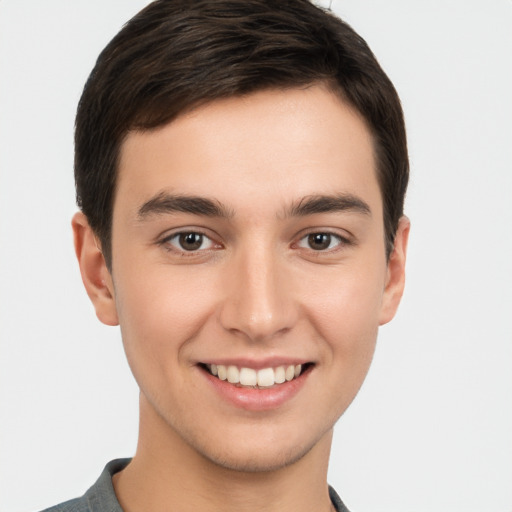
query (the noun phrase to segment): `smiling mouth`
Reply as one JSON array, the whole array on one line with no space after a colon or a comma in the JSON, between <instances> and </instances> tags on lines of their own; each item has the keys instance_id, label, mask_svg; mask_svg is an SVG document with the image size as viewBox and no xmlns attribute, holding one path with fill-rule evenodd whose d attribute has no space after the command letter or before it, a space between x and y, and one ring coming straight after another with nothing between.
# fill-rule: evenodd
<instances>
[{"instance_id":1,"label":"smiling mouth","mask_svg":"<svg viewBox=\"0 0 512 512\"><path fill-rule=\"evenodd\" d=\"M272 367L256 370L252 368L211 364L204 364L200 365L211 375L223 381L226 381L238 387L245 387L255 389L266 389L289 382L301 376L308 369L312 366L312 363L279 366L274 368Z\"/></svg>"}]
</instances>

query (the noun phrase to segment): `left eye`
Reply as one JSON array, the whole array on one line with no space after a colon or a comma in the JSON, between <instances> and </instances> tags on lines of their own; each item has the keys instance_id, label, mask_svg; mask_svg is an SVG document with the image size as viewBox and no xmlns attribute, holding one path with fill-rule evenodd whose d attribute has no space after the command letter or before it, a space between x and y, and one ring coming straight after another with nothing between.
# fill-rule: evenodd
<instances>
[{"instance_id":1,"label":"left eye","mask_svg":"<svg viewBox=\"0 0 512 512\"><path fill-rule=\"evenodd\" d=\"M166 239L165 241L176 249L189 252L203 250L211 249L214 245L213 241L202 233L194 232L181 232L183 233L178 233Z\"/></svg>"},{"instance_id":2,"label":"left eye","mask_svg":"<svg viewBox=\"0 0 512 512\"><path fill-rule=\"evenodd\" d=\"M323 251L335 248L335 247L340 245L342 243L342 239L340 236L329 233L310 233L304 237L299 241L298 246L302 248L311 249L317 251Z\"/></svg>"}]
</instances>

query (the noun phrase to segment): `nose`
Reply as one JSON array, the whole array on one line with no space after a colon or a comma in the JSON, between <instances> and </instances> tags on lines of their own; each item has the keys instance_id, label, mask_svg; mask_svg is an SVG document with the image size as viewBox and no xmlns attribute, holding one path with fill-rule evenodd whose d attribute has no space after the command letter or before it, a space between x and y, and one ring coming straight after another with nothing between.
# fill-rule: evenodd
<instances>
[{"instance_id":1,"label":"nose","mask_svg":"<svg viewBox=\"0 0 512 512\"><path fill-rule=\"evenodd\" d=\"M229 273L224 283L225 287L224 301L221 306L220 321L225 330L243 337L250 341L264 341L273 339L291 330L297 322L298 314L297 305L293 295L293 280L288 269L271 251L260 250L247 252L239 255L230 262Z\"/></svg>"}]
</instances>

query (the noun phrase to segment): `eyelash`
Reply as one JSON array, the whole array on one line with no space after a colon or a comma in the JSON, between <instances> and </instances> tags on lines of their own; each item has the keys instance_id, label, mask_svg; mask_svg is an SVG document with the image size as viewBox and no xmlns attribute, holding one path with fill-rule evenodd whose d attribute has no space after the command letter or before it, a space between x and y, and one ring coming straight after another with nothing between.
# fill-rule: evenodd
<instances>
[{"instance_id":1,"label":"eyelash","mask_svg":"<svg viewBox=\"0 0 512 512\"><path fill-rule=\"evenodd\" d=\"M206 234L200 231L194 230L182 231L167 236L160 241L159 244L166 247L167 251L174 251L179 253L183 256L193 256L217 248L221 247L221 245L216 243ZM187 249L183 247L181 238L190 236L201 237L200 246L194 249ZM202 248L201 247L205 242L209 243L210 247ZM172 242L176 240L176 245ZM177 245L181 245L181 248Z\"/></svg>"},{"instance_id":2,"label":"eyelash","mask_svg":"<svg viewBox=\"0 0 512 512\"><path fill-rule=\"evenodd\" d=\"M339 250L343 247L349 246L353 244L348 238L344 237L339 234L328 231L312 231L301 237L295 245L302 248L313 251L314 253L318 254L335 252ZM300 246L304 240L308 244L312 241L311 238L314 237L318 237L319 236L324 237L328 237L329 244L327 248L321 249L315 249L309 245L309 247ZM337 240L335 245L333 248L331 245L334 240Z\"/></svg>"},{"instance_id":3,"label":"eyelash","mask_svg":"<svg viewBox=\"0 0 512 512\"><path fill-rule=\"evenodd\" d=\"M216 243L211 237L200 231L194 229L189 231L182 231L174 233L162 239L158 244L163 246L170 252L177 252L183 257L192 257L216 249L222 248L222 244ZM353 242L347 238L335 233L328 231L312 231L302 236L291 246L307 250L317 255L336 252L342 248L348 246L353 245ZM186 249L181 242L185 241L181 238L190 236L200 237L199 246L191 249ZM309 245L312 241L312 237L319 237L327 237L328 246L324 248L316 249ZM205 241L209 246L205 248L201 248ZM305 242L308 246L300 245ZM331 246L334 240L336 245Z\"/></svg>"}]
</instances>

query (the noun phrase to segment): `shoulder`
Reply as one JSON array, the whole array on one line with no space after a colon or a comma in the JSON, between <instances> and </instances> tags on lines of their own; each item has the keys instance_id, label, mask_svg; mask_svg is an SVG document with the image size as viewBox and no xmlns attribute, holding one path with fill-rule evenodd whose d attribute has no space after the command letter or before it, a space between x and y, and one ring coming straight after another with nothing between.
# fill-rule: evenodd
<instances>
[{"instance_id":1,"label":"shoulder","mask_svg":"<svg viewBox=\"0 0 512 512\"><path fill-rule=\"evenodd\" d=\"M112 482L112 476L117 472L122 470L130 461L130 459L117 459L108 463L96 482L82 497L73 499L52 507L46 509L40 512L123 512L116 498Z\"/></svg>"},{"instance_id":2,"label":"shoulder","mask_svg":"<svg viewBox=\"0 0 512 512\"><path fill-rule=\"evenodd\" d=\"M330 485L329 487L329 496L334 507L336 511L337 512L350 512L347 507L346 507L337 493Z\"/></svg>"},{"instance_id":3,"label":"shoulder","mask_svg":"<svg viewBox=\"0 0 512 512\"><path fill-rule=\"evenodd\" d=\"M70 500L55 506L53 506L40 512L90 512L90 509L84 496L83 497Z\"/></svg>"}]
</instances>

